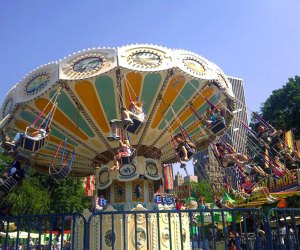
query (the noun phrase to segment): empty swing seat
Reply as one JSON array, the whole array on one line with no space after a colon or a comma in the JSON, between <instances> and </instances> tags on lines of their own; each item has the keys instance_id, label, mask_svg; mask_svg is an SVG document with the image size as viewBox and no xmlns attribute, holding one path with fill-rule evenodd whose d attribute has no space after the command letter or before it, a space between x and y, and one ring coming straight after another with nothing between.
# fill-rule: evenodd
<instances>
[{"instance_id":1,"label":"empty swing seat","mask_svg":"<svg viewBox=\"0 0 300 250\"><path fill-rule=\"evenodd\" d=\"M220 120L216 121L213 125L212 123L211 131L216 134L217 133L221 131L221 130L225 128L226 125L224 120Z\"/></svg>"},{"instance_id":2,"label":"empty swing seat","mask_svg":"<svg viewBox=\"0 0 300 250\"><path fill-rule=\"evenodd\" d=\"M135 118L132 118L133 124L131 125L127 125L125 128L127 131L133 134L135 134L140 128L145 123Z\"/></svg>"},{"instance_id":3,"label":"empty swing seat","mask_svg":"<svg viewBox=\"0 0 300 250\"><path fill-rule=\"evenodd\" d=\"M9 177L3 181L3 182L0 187L0 198L3 195L5 195L9 193L15 186L17 186L18 183L16 179L11 176Z\"/></svg>"},{"instance_id":4,"label":"empty swing seat","mask_svg":"<svg viewBox=\"0 0 300 250\"><path fill-rule=\"evenodd\" d=\"M66 178L69 175L71 171L71 167L68 165L64 165L59 171L55 173L51 173L50 175L53 179L57 180L61 180Z\"/></svg>"},{"instance_id":5,"label":"empty swing seat","mask_svg":"<svg viewBox=\"0 0 300 250\"><path fill-rule=\"evenodd\" d=\"M52 178L56 180L61 180L66 178L70 173L71 172L74 159L75 154L74 153L74 149L72 155L70 162L69 163L69 164L61 162L62 167L61 167L58 172L55 167L52 164L49 169L49 173ZM54 169L54 172L51 172L51 168Z\"/></svg>"}]
</instances>

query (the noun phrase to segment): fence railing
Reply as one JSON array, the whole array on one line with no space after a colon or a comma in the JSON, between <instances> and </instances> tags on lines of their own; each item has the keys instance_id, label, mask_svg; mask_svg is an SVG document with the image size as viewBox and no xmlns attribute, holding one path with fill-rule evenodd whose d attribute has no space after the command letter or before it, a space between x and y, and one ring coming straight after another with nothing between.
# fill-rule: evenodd
<instances>
[{"instance_id":1,"label":"fence railing","mask_svg":"<svg viewBox=\"0 0 300 250\"><path fill-rule=\"evenodd\" d=\"M29 215L9 217L0 217L0 249L89 249L112 249L121 250L142 249L148 250L156 249L160 250L169 249L233 249L233 245L238 249L247 249L251 250L262 249L300 249L299 239L300 209L272 209L265 213L259 209L224 209L170 210L148 211L141 207L132 211L121 212L117 211L106 211L82 215L78 213L68 214L34 215Z\"/></svg>"}]
</instances>

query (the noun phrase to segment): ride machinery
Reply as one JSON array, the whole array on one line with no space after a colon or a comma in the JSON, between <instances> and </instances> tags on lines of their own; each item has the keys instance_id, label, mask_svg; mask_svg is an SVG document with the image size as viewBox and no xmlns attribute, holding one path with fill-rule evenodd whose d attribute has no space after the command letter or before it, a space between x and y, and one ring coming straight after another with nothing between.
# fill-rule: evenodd
<instances>
[{"instance_id":1,"label":"ride machinery","mask_svg":"<svg viewBox=\"0 0 300 250\"><path fill-rule=\"evenodd\" d=\"M24 147L19 149L20 155L31 160L31 166L42 172L47 172L55 157L65 157L58 147L65 141L65 148L74 154L70 176L80 177L95 174L97 194L104 197L117 210L146 209L150 210L154 208L153 198L163 176L163 165L178 162L178 153L174 148L174 136L179 133L189 137L196 144L197 150L208 146L209 142L218 134L227 129L232 118L229 111L222 128L212 131L206 129L201 118L210 104L223 107L230 111L234 110L235 100L229 80L219 67L205 58L189 51L172 49L151 45L130 45L117 48L94 48L75 53L59 61L44 65L34 70L8 92L0 109L1 131L2 136L9 135L13 138L16 132L23 132L33 124L41 125L51 114L51 130L45 143L33 150ZM111 133L110 120L121 119L121 109L128 108L134 100L143 101L143 110L146 115L144 122L121 128L121 134L129 140L133 150L133 156L126 159L120 159L120 171L109 171L113 164L113 159L119 148L119 142L106 139Z\"/></svg>"}]
</instances>

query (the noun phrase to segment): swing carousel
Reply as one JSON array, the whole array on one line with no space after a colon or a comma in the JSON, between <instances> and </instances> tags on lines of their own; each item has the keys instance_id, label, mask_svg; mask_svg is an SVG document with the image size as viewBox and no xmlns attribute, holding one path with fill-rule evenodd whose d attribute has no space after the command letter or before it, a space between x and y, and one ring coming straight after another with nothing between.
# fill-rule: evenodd
<instances>
[{"instance_id":1,"label":"swing carousel","mask_svg":"<svg viewBox=\"0 0 300 250\"><path fill-rule=\"evenodd\" d=\"M180 134L182 140L192 142L194 151L207 147L214 138L227 130L230 125L235 104L235 100L229 80L218 66L197 54L184 50L177 50L151 45L132 45L116 48L94 48L75 53L61 60L44 65L34 70L27 75L7 93L0 110L0 125L2 140L8 137L14 138L17 132L22 133L22 138L16 150L17 154L30 160L31 166L39 171L50 174L56 179L62 179L68 175L76 177L95 175L98 195L104 197L116 210L132 210L140 203L146 209L154 209L154 194L158 189L163 176L163 166L183 160L187 160L194 154L187 148L187 152L181 151L175 138ZM145 116L143 120L133 119L128 123L124 122L123 110L129 110L135 101L141 102ZM202 119L210 106L223 111L222 120L212 125L208 132L206 122ZM119 165L116 169L114 160L120 149L120 141L128 141L130 146L130 155L120 156L117 160ZM39 131L48 127L51 129L37 141L29 134L29 130ZM112 132L112 124L118 124L116 131Z\"/></svg>"}]
</instances>

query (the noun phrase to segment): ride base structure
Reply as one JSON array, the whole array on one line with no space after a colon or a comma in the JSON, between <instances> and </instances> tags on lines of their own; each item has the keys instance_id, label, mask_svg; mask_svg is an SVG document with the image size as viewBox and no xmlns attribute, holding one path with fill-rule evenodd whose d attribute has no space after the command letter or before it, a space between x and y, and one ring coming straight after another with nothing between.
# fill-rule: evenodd
<instances>
[{"instance_id":1,"label":"ride base structure","mask_svg":"<svg viewBox=\"0 0 300 250\"><path fill-rule=\"evenodd\" d=\"M151 249L169 249L172 241L172 249L190 249L190 219L187 213L155 214L147 215L135 214L135 211L146 211L158 209L154 202L154 196L159 189L163 178L162 165L177 162L182 160L174 142L174 136L180 133L185 139L193 142L198 150L206 147L217 136L227 130L233 117L229 112L221 122L208 131L201 118L211 104L233 112L235 105L235 100L229 80L219 67L197 54L183 50L174 50L158 46L142 44L126 46L118 48L93 48L69 56L60 61L47 64L35 69L9 91L0 109L0 133L3 140L8 136L13 138L16 132L23 132L34 123L39 129L50 116L51 130L47 135L45 143L40 144L39 148L34 150L21 146L16 151L23 159L30 159L31 166L39 171L46 173L53 168L55 158L63 160L56 170L60 173L59 167L63 168L67 152L72 156L66 173L74 177L95 175L96 195L105 199L108 203L106 210L99 211L102 215L91 220L90 249L112 249L122 249L126 243L126 249L147 249L150 243ZM111 136L111 121L115 119L123 120L122 111L129 108L134 100L143 100L143 111L146 116L144 121L120 128L124 136L131 143L132 155L119 159L119 169L112 171L115 163L112 158L119 153L119 142L107 139ZM75 238L74 247L80 249L84 229L78 224L71 233ZM127 215L106 216L105 211L126 211ZM59 149L64 141L64 150ZM172 209L165 206L163 210Z\"/></svg>"}]
</instances>

